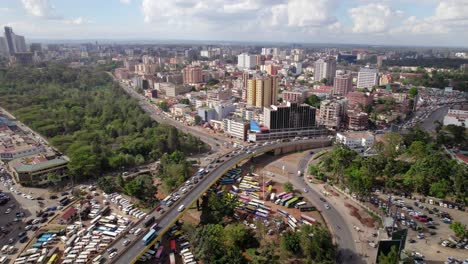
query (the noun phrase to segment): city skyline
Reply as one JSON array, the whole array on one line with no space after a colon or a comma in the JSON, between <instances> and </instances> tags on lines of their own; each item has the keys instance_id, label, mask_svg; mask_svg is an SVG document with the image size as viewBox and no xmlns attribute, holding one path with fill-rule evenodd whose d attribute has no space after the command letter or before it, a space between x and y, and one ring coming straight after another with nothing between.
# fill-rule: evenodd
<instances>
[{"instance_id":1,"label":"city skyline","mask_svg":"<svg viewBox=\"0 0 468 264\"><path fill-rule=\"evenodd\" d=\"M255 0L247 0L239 2L228 0L218 0L213 2L185 0L172 1L134 0L81 1L65 2L50 0L7 0L0 3L0 25L13 26L20 34L28 36L30 40L42 39L57 40L79 40L86 39L136 41L140 40L155 41L180 41L184 40L203 41L318 43L426 46L467 46L468 37L465 33L468 27L468 0L409 0L371 2L366 0L353 0L349 1L329 0L312 1L302 0L277 0L273 1Z\"/></svg>"}]
</instances>

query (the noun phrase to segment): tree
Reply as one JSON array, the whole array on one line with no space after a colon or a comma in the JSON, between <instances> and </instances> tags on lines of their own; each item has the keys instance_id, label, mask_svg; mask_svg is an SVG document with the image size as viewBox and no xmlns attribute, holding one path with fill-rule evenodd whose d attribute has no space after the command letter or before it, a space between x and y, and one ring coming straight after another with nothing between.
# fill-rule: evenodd
<instances>
[{"instance_id":1,"label":"tree","mask_svg":"<svg viewBox=\"0 0 468 264\"><path fill-rule=\"evenodd\" d=\"M283 186L284 191L287 192L292 192L294 191L294 187L291 182L286 182Z\"/></svg>"},{"instance_id":2,"label":"tree","mask_svg":"<svg viewBox=\"0 0 468 264\"><path fill-rule=\"evenodd\" d=\"M48 173L47 176L47 182L50 184L52 184L56 186L59 182L61 182L62 179L61 178L58 174L54 173Z\"/></svg>"},{"instance_id":3,"label":"tree","mask_svg":"<svg viewBox=\"0 0 468 264\"><path fill-rule=\"evenodd\" d=\"M168 102L166 101L162 101L158 103L158 107L165 112L168 112L169 110Z\"/></svg>"},{"instance_id":4,"label":"tree","mask_svg":"<svg viewBox=\"0 0 468 264\"><path fill-rule=\"evenodd\" d=\"M297 233L291 232L292 231L287 231L287 232L283 234L281 241L281 247L287 251L293 254L295 254L299 253L301 248L300 245L300 239Z\"/></svg>"},{"instance_id":5,"label":"tree","mask_svg":"<svg viewBox=\"0 0 468 264\"><path fill-rule=\"evenodd\" d=\"M179 102L179 103L189 105L190 104L190 100L187 98L182 98Z\"/></svg>"},{"instance_id":6,"label":"tree","mask_svg":"<svg viewBox=\"0 0 468 264\"><path fill-rule=\"evenodd\" d=\"M409 89L408 93L410 98L415 98L418 94L418 89L415 87L413 87Z\"/></svg>"},{"instance_id":7,"label":"tree","mask_svg":"<svg viewBox=\"0 0 468 264\"><path fill-rule=\"evenodd\" d=\"M195 115L194 119L195 125L200 125L203 121L203 120L199 115Z\"/></svg>"},{"instance_id":8,"label":"tree","mask_svg":"<svg viewBox=\"0 0 468 264\"><path fill-rule=\"evenodd\" d=\"M150 175L142 174L144 175L140 175L133 179L129 181L125 184L124 189L127 194L135 197L139 199L147 202L151 202L155 200L156 188L153 183L153 181Z\"/></svg>"},{"instance_id":9,"label":"tree","mask_svg":"<svg viewBox=\"0 0 468 264\"><path fill-rule=\"evenodd\" d=\"M301 250L306 259L310 263L334 263L335 259L336 252L336 248L333 244L330 234L327 229L317 225L312 226L310 225L302 225L299 230L300 243Z\"/></svg>"},{"instance_id":10,"label":"tree","mask_svg":"<svg viewBox=\"0 0 468 264\"><path fill-rule=\"evenodd\" d=\"M320 106L321 99L316 95L314 94L306 98L305 102L309 105L314 107L319 108Z\"/></svg>"},{"instance_id":11,"label":"tree","mask_svg":"<svg viewBox=\"0 0 468 264\"><path fill-rule=\"evenodd\" d=\"M453 231L458 238L463 239L468 238L468 233L467 226L461 223L462 222L455 221L454 223L450 224L449 228Z\"/></svg>"},{"instance_id":12,"label":"tree","mask_svg":"<svg viewBox=\"0 0 468 264\"><path fill-rule=\"evenodd\" d=\"M391 249L391 251L386 255L385 256L382 252L378 257L378 263L381 264L397 264L399 259L398 255L398 251L396 246L392 246Z\"/></svg>"},{"instance_id":13,"label":"tree","mask_svg":"<svg viewBox=\"0 0 468 264\"><path fill-rule=\"evenodd\" d=\"M105 176L103 177L99 177L97 181L97 186L104 192L108 194L115 192L118 188L115 182L115 179L111 176Z\"/></svg>"}]
</instances>

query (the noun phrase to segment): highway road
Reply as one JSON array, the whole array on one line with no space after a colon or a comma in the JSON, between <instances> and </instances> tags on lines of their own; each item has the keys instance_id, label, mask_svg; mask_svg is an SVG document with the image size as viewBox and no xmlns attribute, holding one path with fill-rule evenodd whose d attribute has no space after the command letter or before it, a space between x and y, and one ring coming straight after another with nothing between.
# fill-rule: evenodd
<instances>
[{"instance_id":1,"label":"highway road","mask_svg":"<svg viewBox=\"0 0 468 264\"><path fill-rule=\"evenodd\" d=\"M165 208L167 212L161 216L156 212L151 214L158 218L157 221L161 229L159 232L158 238L153 241L155 243L175 222L184 212L178 212L178 207L185 204L186 210L204 193L228 170L243 160L281 147L286 146L308 143L309 142L325 141L328 139L311 139L306 140L266 145L255 148L253 154L244 152L229 158L222 158L224 161L204 177L189 193L182 197L173 205L169 208ZM141 240L146 232L144 232L134 239L134 243L122 249L119 253L112 261L113 263L122 264L134 263L140 254L145 251L145 248L149 248L150 246L145 247ZM121 241L117 241L116 245L121 245ZM119 240L123 241L123 237Z\"/></svg>"},{"instance_id":2,"label":"highway road","mask_svg":"<svg viewBox=\"0 0 468 264\"><path fill-rule=\"evenodd\" d=\"M142 95L138 93L130 86L115 79L113 75L109 73L114 79L132 98L136 99L143 110L149 114L151 118L161 124L165 123L173 126L183 132L189 133L197 137L204 142L210 145L213 151L218 151L223 148L223 143L231 143L228 139L222 136L208 133L200 128L187 126L167 116L164 112L159 110L150 103L147 98Z\"/></svg>"}]
</instances>

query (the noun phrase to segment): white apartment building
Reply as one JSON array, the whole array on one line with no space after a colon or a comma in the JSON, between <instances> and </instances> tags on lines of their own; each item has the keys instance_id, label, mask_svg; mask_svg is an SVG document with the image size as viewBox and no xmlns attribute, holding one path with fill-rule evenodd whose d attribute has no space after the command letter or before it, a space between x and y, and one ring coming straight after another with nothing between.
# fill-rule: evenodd
<instances>
[{"instance_id":1,"label":"white apartment building","mask_svg":"<svg viewBox=\"0 0 468 264\"><path fill-rule=\"evenodd\" d=\"M238 63L237 65L239 69L243 69L246 70L251 69L255 69L256 63L256 56L254 55L250 55L246 53L241 53L243 54L238 55Z\"/></svg>"},{"instance_id":2,"label":"white apartment building","mask_svg":"<svg viewBox=\"0 0 468 264\"><path fill-rule=\"evenodd\" d=\"M378 69L374 69L366 67L367 68L361 68L358 74L357 87L358 88L371 88L376 85L377 85L379 80L378 75Z\"/></svg>"},{"instance_id":3,"label":"white apartment building","mask_svg":"<svg viewBox=\"0 0 468 264\"><path fill-rule=\"evenodd\" d=\"M315 62L315 66L314 79L316 81L320 81L323 79L327 79L328 84L329 83L333 82L333 80L336 74L336 60L332 59L328 59L324 60L325 59L320 59Z\"/></svg>"},{"instance_id":4,"label":"white apartment building","mask_svg":"<svg viewBox=\"0 0 468 264\"><path fill-rule=\"evenodd\" d=\"M374 143L375 139L373 134L370 132L367 131L363 132L340 132L336 134L336 142L340 143L345 145L351 149L361 153L365 151L371 147Z\"/></svg>"},{"instance_id":5,"label":"white apartment building","mask_svg":"<svg viewBox=\"0 0 468 264\"><path fill-rule=\"evenodd\" d=\"M443 121L444 126L450 125L463 126L468 129L468 110L461 107L460 109L449 109L449 110Z\"/></svg>"},{"instance_id":6,"label":"white apartment building","mask_svg":"<svg viewBox=\"0 0 468 264\"><path fill-rule=\"evenodd\" d=\"M235 138L237 138L243 141L247 141L247 132L249 127L249 123L246 121L239 119L223 119L223 129L225 133Z\"/></svg>"}]
</instances>

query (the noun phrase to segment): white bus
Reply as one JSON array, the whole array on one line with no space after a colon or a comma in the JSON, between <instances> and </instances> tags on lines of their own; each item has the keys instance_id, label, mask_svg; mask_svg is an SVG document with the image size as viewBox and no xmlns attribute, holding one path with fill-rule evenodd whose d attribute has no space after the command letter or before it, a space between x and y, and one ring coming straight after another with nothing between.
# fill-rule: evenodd
<instances>
[{"instance_id":1,"label":"white bus","mask_svg":"<svg viewBox=\"0 0 468 264\"><path fill-rule=\"evenodd\" d=\"M101 261L103 257L102 255L100 255L96 256L93 260L93 264L99 264Z\"/></svg>"}]
</instances>

